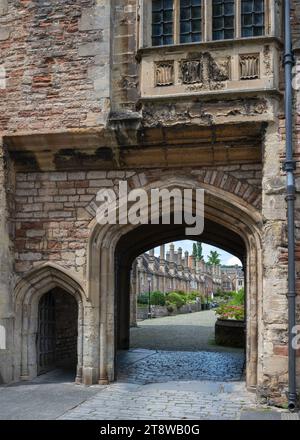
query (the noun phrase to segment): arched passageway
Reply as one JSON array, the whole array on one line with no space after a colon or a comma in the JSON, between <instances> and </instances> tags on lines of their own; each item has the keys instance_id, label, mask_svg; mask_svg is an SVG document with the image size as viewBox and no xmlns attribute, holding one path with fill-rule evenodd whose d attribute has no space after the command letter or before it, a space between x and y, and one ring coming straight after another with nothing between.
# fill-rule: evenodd
<instances>
[{"instance_id":1,"label":"arched passageway","mask_svg":"<svg viewBox=\"0 0 300 440\"><path fill-rule=\"evenodd\" d=\"M219 190L210 185L203 185L205 192L205 218L204 233L197 237L189 237L185 235L185 225L177 225L173 223L166 225L155 224L135 225L128 224L100 225L95 221L93 230L90 237L88 255L88 297L99 309L99 352L95 351L95 355L99 360L99 375L96 371L100 383L106 383L115 379L116 368L116 354L117 348L129 348L129 305L130 271L132 263L137 256L148 249L172 241L191 238L225 249L240 259L243 263L246 278L247 324L246 358L247 367L246 378L248 388L256 388L257 382L259 353L258 348L260 313L259 303L262 291L261 216L257 209L241 198L225 191ZM153 182L144 190L149 191L153 188L166 188L170 190L174 188L195 188L195 182L178 178L167 182Z\"/></svg>"}]
</instances>

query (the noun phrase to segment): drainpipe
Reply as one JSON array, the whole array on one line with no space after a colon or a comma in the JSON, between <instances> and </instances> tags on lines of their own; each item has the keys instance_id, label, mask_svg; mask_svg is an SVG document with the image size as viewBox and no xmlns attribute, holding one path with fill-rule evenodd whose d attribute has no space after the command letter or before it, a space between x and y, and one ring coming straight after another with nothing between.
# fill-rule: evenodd
<instances>
[{"instance_id":1,"label":"drainpipe","mask_svg":"<svg viewBox=\"0 0 300 440\"><path fill-rule=\"evenodd\" d=\"M289 333L288 358L288 372L289 376L288 401L288 407L290 411L294 411L297 404L296 377L296 350L293 348L292 343L294 336L293 330L296 324L296 301L295 270L295 233L294 218L295 190L294 171L296 167L295 161L293 159L293 102L292 79L292 70L294 62L292 49L291 30L290 16L291 10L290 0L285 0L285 49L284 58L285 80L285 114L286 136L286 158L284 166L286 173L286 189L287 211L288 239L288 329Z\"/></svg>"}]
</instances>

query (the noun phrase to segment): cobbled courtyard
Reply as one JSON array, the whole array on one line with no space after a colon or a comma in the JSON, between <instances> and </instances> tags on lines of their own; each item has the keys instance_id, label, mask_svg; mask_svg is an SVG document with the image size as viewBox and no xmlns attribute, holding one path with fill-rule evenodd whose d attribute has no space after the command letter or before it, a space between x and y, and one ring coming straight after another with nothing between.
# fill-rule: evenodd
<instances>
[{"instance_id":1,"label":"cobbled courtyard","mask_svg":"<svg viewBox=\"0 0 300 440\"><path fill-rule=\"evenodd\" d=\"M244 350L231 350L217 347L213 343L213 328L216 317L212 311L155 319L139 323L139 327L132 329L131 336L132 348L128 351L119 352L117 357L118 373L116 382L106 386L95 385L88 387L72 384L72 377L55 370L30 382L23 382L9 386L0 386L0 419L37 419L86 420L194 420L283 419L298 418L298 414L290 415L285 411L268 408L257 403L255 395L246 390L244 379Z\"/></svg>"}]
</instances>

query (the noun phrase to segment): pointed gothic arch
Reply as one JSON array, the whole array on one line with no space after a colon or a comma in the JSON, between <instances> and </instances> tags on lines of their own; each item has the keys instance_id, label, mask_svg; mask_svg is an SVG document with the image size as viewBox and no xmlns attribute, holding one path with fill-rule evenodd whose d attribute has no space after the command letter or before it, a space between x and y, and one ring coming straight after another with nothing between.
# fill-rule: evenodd
<instances>
[{"instance_id":1,"label":"pointed gothic arch","mask_svg":"<svg viewBox=\"0 0 300 440\"><path fill-rule=\"evenodd\" d=\"M259 368L258 337L259 339L260 305L262 290L262 265L261 234L262 220L261 215L257 207L243 197L192 177L190 175L186 178L182 177L155 181L142 187L148 192L153 188L170 188L175 187L184 189L193 188L205 188L205 219L226 230L239 236L243 242L246 252L244 263L246 270L246 291L248 308L247 319L247 388L255 388L257 384L257 376ZM99 309L99 320L98 333L95 339L99 341L98 349L99 359L99 370L97 374L100 383L106 383L115 379L116 323L116 290L118 271L116 253L122 240L128 247L128 237L134 240L134 235L138 230L138 226L128 225L100 225L94 220L91 226L91 233L88 246L88 254L87 293L88 297ZM148 228L150 233L138 236L141 241L137 244L131 241L132 259L144 250L155 245L157 238L161 241L165 237L175 239L176 235L165 233L158 237L150 232L150 224ZM251 196L253 201L259 199L259 195L254 190Z\"/></svg>"},{"instance_id":2,"label":"pointed gothic arch","mask_svg":"<svg viewBox=\"0 0 300 440\"><path fill-rule=\"evenodd\" d=\"M79 280L78 280L65 269L53 263L45 263L35 268L18 281L14 290L15 304L15 345L18 349L15 350L15 380L29 380L33 378L37 375L37 354L36 343L38 328L38 314L39 302L43 295L55 288L59 288L73 297L76 301L78 307L77 356L76 382L82 382L83 348L83 340L84 318L83 310L86 302L86 297L84 289Z\"/></svg>"}]
</instances>

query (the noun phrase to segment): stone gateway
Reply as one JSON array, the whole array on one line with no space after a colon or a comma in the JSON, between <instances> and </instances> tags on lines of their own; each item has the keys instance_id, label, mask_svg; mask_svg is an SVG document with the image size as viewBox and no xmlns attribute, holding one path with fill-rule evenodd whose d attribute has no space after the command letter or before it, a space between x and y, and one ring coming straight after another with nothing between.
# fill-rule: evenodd
<instances>
[{"instance_id":1,"label":"stone gateway","mask_svg":"<svg viewBox=\"0 0 300 440\"><path fill-rule=\"evenodd\" d=\"M283 1L233 1L225 18L223 3L208 0L189 2L151 0L88 0L23 2L0 0L0 321L0 329L6 340L0 342L0 383L32 379L40 372L69 360L76 368L76 382L105 384L115 379L117 349L129 347L129 325L130 269L135 259L148 249L185 237L185 224L101 225L96 221L97 195L100 189L116 189L121 181L126 181L130 190L143 188L149 195L152 189L204 189L205 228L198 240L221 247L242 260L247 304L246 335L246 382L248 388L267 398L283 398L288 387L287 214L283 165L285 149L284 81L282 68L283 46ZM300 145L298 121L299 92L294 93L294 154L297 164L295 175L297 188L295 218L296 237L297 317L299 324L300 254ZM300 61L300 1L292 0L292 24L295 61ZM297 357L297 386L300 387L300 363Z\"/></svg>"}]
</instances>

